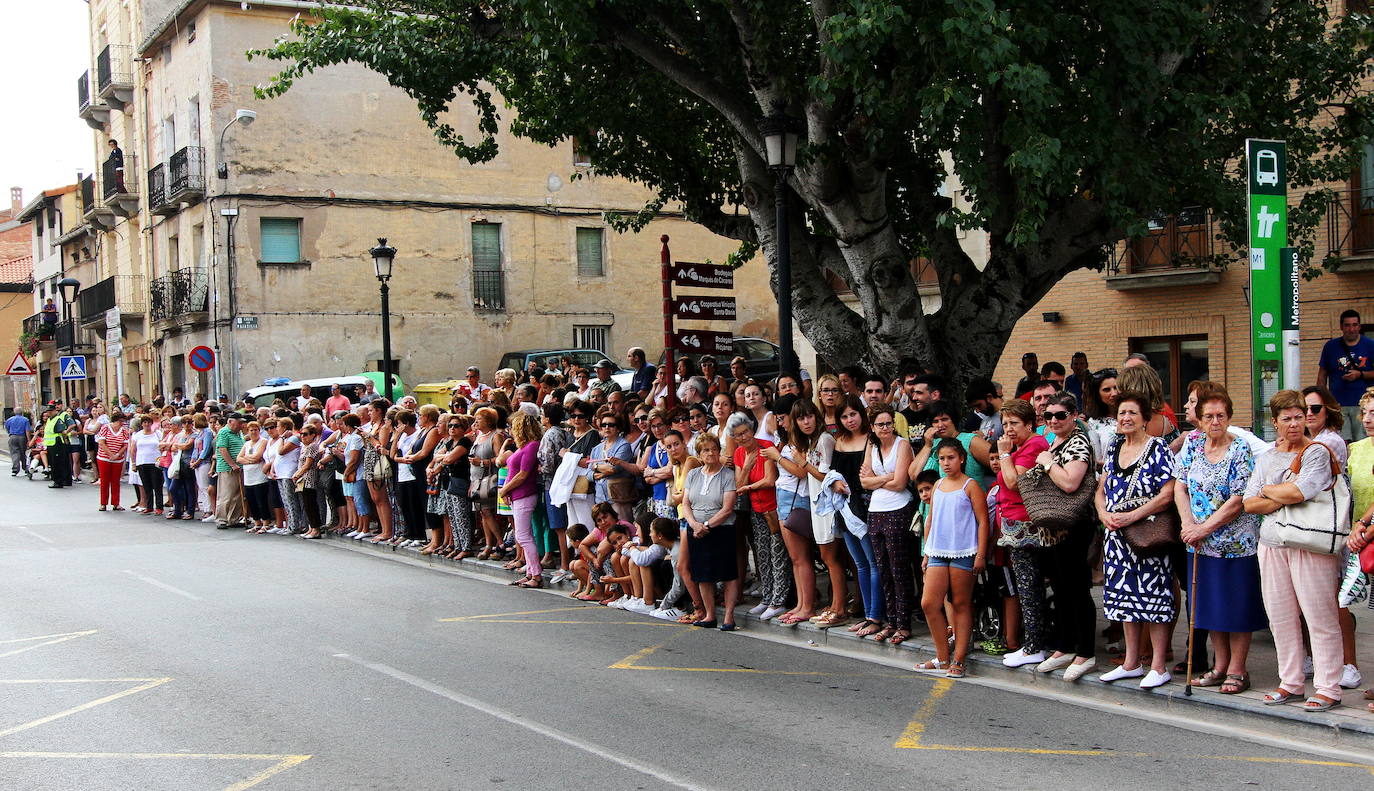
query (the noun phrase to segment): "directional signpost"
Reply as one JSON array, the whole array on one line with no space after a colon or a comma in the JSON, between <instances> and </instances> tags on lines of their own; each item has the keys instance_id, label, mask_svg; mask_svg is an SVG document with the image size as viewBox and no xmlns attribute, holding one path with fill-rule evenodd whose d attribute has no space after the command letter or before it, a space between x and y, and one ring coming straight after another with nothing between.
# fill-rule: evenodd
<instances>
[{"instance_id":1,"label":"directional signpost","mask_svg":"<svg viewBox=\"0 0 1374 791\"><path fill-rule=\"evenodd\" d=\"M733 336L729 332L689 329L675 329L674 319L694 321L735 321L737 317L737 305L734 296L723 297L680 294L674 299L674 288L707 289L732 289L734 271L731 267L712 264L680 262L672 264L668 245L669 237L665 235L660 238L662 245L661 256L665 350L664 365L675 371L674 351L678 351L698 357L705 355L729 355L733 353ZM674 406L675 394L671 389L668 395L668 407Z\"/></svg>"},{"instance_id":2,"label":"directional signpost","mask_svg":"<svg viewBox=\"0 0 1374 791\"><path fill-rule=\"evenodd\" d=\"M699 320L715 320L734 321L736 317L736 301L734 297L681 297L673 300L673 313L676 318Z\"/></svg>"},{"instance_id":3,"label":"directional signpost","mask_svg":"<svg viewBox=\"0 0 1374 791\"><path fill-rule=\"evenodd\" d=\"M1283 265L1280 252L1287 244L1286 146L1282 141L1247 139L1246 150L1248 193L1248 234L1250 251L1250 303L1251 313L1252 409L1255 427L1269 425L1263 414L1264 406L1277 390L1298 385L1298 380L1285 381L1285 355L1297 355L1297 349L1288 349L1284 341L1285 310L1297 304L1296 285L1286 307L1284 298Z\"/></svg>"},{"instance_id":4,"label":"directional signpost","mask_svg":"<svg viewBox=\"0 0 1374 791\"><path fill-rule=\"evenodd\" d=\"M697 330L679 330L675 335L676 350L695 355L702 355L731 354L733 350L733 335L728 332L724 332Z\"/></svg>"},{"instance_id":5,"label":"directional signpost","mask_svg":"<svg viewBox=\"0 0 1374 791\"><path fill-rule=\"evenodd\" d=\"M733 289L733 269L727 266L709 264L689 263L678 263L673 266L672 273L672 280L675 285L691 287L722 289Z\"/></svg>"}]
</instances>

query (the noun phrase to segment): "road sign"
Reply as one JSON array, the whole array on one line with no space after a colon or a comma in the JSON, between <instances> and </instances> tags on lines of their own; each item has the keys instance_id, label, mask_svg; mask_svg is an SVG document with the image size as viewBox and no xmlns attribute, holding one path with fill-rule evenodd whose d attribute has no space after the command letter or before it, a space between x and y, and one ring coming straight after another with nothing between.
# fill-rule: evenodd
<instances>
[{"instance_id":1,"label":"road sign","mask_svg":"<svg viewBox=\"0 0 1374 791\"><path fill-rule=\"evenodd\" d=\"M59 365L60 379L64 381L77 380L83 380L87 378L87 372L86 357L82 355L59 357Z\"/></svg>"},{"instance_id":2,"label":"road sign","mask_svg":"<svg viewBox=\"0 0 1374 791\"><path fill-rule=\"evenodd\" d=\"M32 376L35 372L33 367L24 356L22 351L17 352L6 373L8 376Z\"/></svg>"},{"instance_id":3,"label":"road sign","mask_svg":"<svg viewBox=\"0 0 1374 791\"><path fill-rule=\"evenodd\" d=\"M1296 387L1300 382L1284 380L1284 357L1297 351L1287 349L1282 339L1284 311L1281 250L1287 246L1287 212L1286 145L1283 141L1246 139L1246 150L1248 194L1248 234L1250 253L1250 294L1253 403L1257 426L1268 424L1262 412L1269 397L1279 389Z\"/></svg>"},{"instance_id":4,"label":"road sign","mask_svg":"<svg viewBox=\"0 0 1374 791\"><path fill-rule=\"evenodd\" d=\"M674 346L677 350L690 354L733 354L733 337L731 333L723 332L691 330L687 331L680 330L674 334Z\"/></svg>"},{"instance_id":5,"label":"road sign","mask_svg":"<svg viewBox=\"0 0 1374 791\"><path fill-rule=\"evenodd\" d=\"M729 289L733 287L733 269L727 266L693 263L684 263L680 262L673 265L672 270L672 279L674 284L679 286L724 289Z\"/></svg>"},{"instance_id":6,"label":"road sign","mask_svg":"<svg viewBox=\"0 0 1374 791\"><path fill-rule=\"evenodd\" d=\"M210 347L202 345L193 348L187 358L189 366L198 372L205 372L211 370L215 365L215 353Z\"/></svg>"},{"instance_id":7,"label":"road sign","mask_svg":"<svg viewBox=\"0 0 1374 791\"><path fill-rule=\"evenodd\" d=\"M734 297L681 297L673 300L673 313L678 318L696 320L727 320L732 321L736 319L736 301Z\"/></svg>"}]
</instances>

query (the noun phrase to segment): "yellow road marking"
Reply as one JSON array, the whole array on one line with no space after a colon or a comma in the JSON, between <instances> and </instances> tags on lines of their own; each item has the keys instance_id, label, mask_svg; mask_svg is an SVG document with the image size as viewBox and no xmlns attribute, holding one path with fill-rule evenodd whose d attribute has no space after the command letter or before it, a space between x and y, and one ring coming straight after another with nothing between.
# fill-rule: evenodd
<instances>
[{"instance_id":1,"label":"yellow road marking","mask_svg":"<svg viewBox=\"0 0 1374 791\"><path fill-rule=\"evenodd\" d=\"M696 673L734 673L768 675L810 677L874 677L912 679L912 674L895 672L891 673L846 673L819 671L796 671L744 668L700 667L656 666L638 664L643 660L665 646L667 642L643 649L607 667L610 669L646 671L670 671Z\"/></svg>"},{"instance_id":2,"label":"yellow road marking","mask_svg":"<svg viewBox=\"0 0 1374 791\"><path fill-rule=\"evenodd\" d=\"M168 676L167 678L150 679L138 686L82 704L60 712L33 720L29 722L0 731L0 738L46 724L65 717L159 686L173 680Z\"/></svg>"},{"instance_id":3,"label":"yellow road marking","mask_svg":"<svg viewBox=\"0 0 1374 791\"><path fill-rule=\"evenodd\" d=\"M14 751L0 753L0 758L31 759L127 759L150 760L179 759L208 760L272 760L276 763L262 771L228 787L223 791L243 791L256 785L313 757L309 755L248 754L143 753L89 752L51 752Z\"/></svg>"},{"instance_id":4,"label":"yellow road marking","mask_svg":"<svg viewBox=\"0 0 1374 791\"><path fill-rule=\"evenodd\" d=\"M1188 756L1182 755L1160 756L1142 752L1127 752L1103 749L1067 749L923 744L927 721L934 713L942 699L954 685L953 679L942 678L936 680L915 714L893 745L894 748L933 751L1024 754L1031 755L1064 755L1098 757L1127 757L1142 758L1165 757L1172 759L1191 759L1363 769L1374 775L1374 765L1340 761L1254 756L1212 756L1206 755Z\"/></svg>"},{"instance_id":5,"label":"yellow road marking","mask_svg":"<svg viewBox=\"0 0 1374 791\"><path fill-rule=\"evenodd\" d=\"M36 644L0 653L0 658L7 657L39 648L44 646L56 644L76 639L95 633L99 630L88 630L78 632L48 635L43 636L0 641L0 644L10 644L40 640L47 640Z\"/></svg>"}]
</instances>

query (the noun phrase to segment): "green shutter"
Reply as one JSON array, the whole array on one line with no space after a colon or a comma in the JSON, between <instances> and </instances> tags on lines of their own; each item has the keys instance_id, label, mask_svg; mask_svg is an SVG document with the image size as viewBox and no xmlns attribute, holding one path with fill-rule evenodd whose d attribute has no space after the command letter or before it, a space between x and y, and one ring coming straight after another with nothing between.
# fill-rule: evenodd
<instances>
[{"instance_id":1,"label":"green shutter","mask_svg":"<svg viewBox=\"0 0 1374 791\"><path fill-rule=\"evenodd\" d=\"M473 223L472 228L472 251L473 269L477 271L500 271L502 262L500 232L501 226L497 223Z\"/></svg>"},{"instance_id":2,"label":"green shutter","mask_svg":"<svg viewBox=\"0 0 1374 791\"><path fill-rule=\"evenodd\" d=\"M603 228L576 228L576 247L578 271L578 277L600 277L605 275L603 259Z\"/></svg>"},{"instance_id":3,"label":"green shutter","mask_svg":"<svg viewBox=\"0 0 1374 791\"><path fill-rule=\"evenodd\" d=\"M301 261L300 234L300 218L260 218L261 260L265 263L297 263Z\"/></svg>"}]
</instances>

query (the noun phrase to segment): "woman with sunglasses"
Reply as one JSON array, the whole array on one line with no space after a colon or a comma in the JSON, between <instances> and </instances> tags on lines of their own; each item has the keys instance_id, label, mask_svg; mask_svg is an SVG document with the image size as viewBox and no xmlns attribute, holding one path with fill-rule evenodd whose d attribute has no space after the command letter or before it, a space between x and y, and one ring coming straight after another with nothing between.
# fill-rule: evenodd
<instances>
[{"instance_id":1,"label":"woman with sunglasses","mask_svg":"<svg viewBox=\"0 0 1374 791\"><path fill-rule=\"evenodd\" d=\"M689 447L693 440L695 431L690 410L680 404L667 412L668 426L669 430L675 430L682 436L684 448ZM705 423L703 411L702 423Z\"/></svg>"},{"instance_id":2,"label":"woman with sunglasses","mask_svg":"<svg viewBox=\"0 0 1374 791\"><path fill-rule=\"evenodd\" d=\"M716 394L727 391L727 383L724 377L718 373L718 366L714 357L704 355L698 362L702 375L708 383L707 397L713 398Z\"/></svg>"},{"instance_id":3,"label":"woman with sunglasses","mask_svg":"<svg viewBox=\"0 0 1374 791\"><path fill-rule=\"evenodd\" d=\"M669 455L662 442L669 428L668 412L662 408L654 408L646 417L648 432L651 438L639 456L639 461L632 467L627 464L627 469L633 474L638 473L650 488L648 507L658 517L675 518L674 510L669 500L668 485L672 478L672 466Z\"/></svg>"},{"instance_id":4,"label":"woman with sunglasses","mask_svg":"<svg viewBox=\"0 0 1374 791\"><path fill-rule=\"evenodd\" d=\"M626 427L624 421L611 407L606 406L596 412L596 425L602 441L592 447L590 458L590 469L595 488L595 503L610 503L622 521L630 522L633 517L633 506L638 493L634 483L635 479L630 470L635 463L632 446L622 435Z\"/></svg>"},{"instance_id":5,"label":"woman with sunglasses","mask_svg":"<svg viewBox=\"0 0 1374 791\"><path fill-rule=\"evenodd\" d=\"M570 451L580 455L579 466L583 471L580 483L575 483L567 505L569 525L579 524L590 529L594 524L592 515L593 487L590 475L586 472L590 465L590 454L599 437L592 422L594 408L591 403L575 399L568 404L568 419L571 438L568 447L559 451L560 458Z\"/></svg>"},{"instance_id":6,"label":"woman with sunglasses","mask_svg":"<svg viewBox=\"0 0 1374 791\"><path fill-rule=\"evenodd\" d=\"M860 480L865 490L871 492L867 520L885 604L884 628L872 637L876 641L898 645L910 638L910 620L915 601L915 589L910 526L914 509L914 499L907 486L912 457L909 441L897 435L894 408L890 403L875 403L868 408L868 416L874 434L860 471Z\"/></svg>"}]
</instances>

